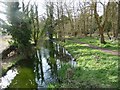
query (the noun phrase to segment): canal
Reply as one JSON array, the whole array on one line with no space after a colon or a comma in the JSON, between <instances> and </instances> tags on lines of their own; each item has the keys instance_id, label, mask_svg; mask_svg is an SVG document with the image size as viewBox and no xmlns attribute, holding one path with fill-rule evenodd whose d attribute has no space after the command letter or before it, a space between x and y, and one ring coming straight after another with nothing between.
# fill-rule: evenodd
<instances>
[{"instance_id":1,"label":"canal","mask_svg":"<svg viewBox=\"0 0 120 90\"><path fill-rule=\"evenodd\" d=\"M1 89L10 88L37 88L35 89L43 88L47 88L47 86L51 83L59 82L58 73L58 71L64 63L68 63L72 65L74 67L76 65L76 61L75 63L74 59L69 52L65 50L66 49L60 46L60 45L55 43L55 42L48 40L46 41L45 41L42 47L38 50L37 50L35 55L30 59L25 60L21 60L9 70L7 72L4 76L0 78L1 79L0 86ZM27 52L29 52L28 50Z\"/></svg>"}]
</instances>

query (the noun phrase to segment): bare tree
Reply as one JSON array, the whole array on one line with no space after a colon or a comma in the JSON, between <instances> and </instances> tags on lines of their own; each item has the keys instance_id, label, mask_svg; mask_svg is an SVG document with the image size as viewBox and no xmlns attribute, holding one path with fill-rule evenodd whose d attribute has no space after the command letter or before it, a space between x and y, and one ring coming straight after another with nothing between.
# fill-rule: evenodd
<instances>
[{"instance_id":1,"label":"bare tree","mask_svg":"<svg viewBox=\"0 0 120 90\"><path fill-rule=\"evenodd\" d=\"M106 44L105 39L104 39L104 27L106 23L108 18L107 14L108 15L108 7L110 2L108 2L106 9L104 9L104 17L105 18L102 24L101 25L100 18L97 12L97 2L94 2L94 15L95 15L95 19L96 19L97 25L98 25L99 33L100 34L100 41L101 43ZM101 3L101 2L100 2ZM103 4L102 4L103 5ZM104 8L105 8L105 7Z\"/></svg>"}]
</instances>

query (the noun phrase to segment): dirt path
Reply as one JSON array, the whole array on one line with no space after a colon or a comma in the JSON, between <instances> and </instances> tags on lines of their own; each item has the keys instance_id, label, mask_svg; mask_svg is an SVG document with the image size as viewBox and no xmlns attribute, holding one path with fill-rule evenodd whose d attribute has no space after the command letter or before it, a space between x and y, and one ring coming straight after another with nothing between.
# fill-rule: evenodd
<instances>
[{"instance_id":1,"label":"dirt path","mask_svg":"<svg viewBox=\"0 0 120 90\"><path fill-rule=\"evenodd\" d=\"M117 51L115 51L103 48L95 46L94 46L90 44L85 43L76 41L72 41L72 42L80 44L84 44L86 46L90 48L99 50L103 52L108 53L114 55L120 56L120 53Z\"/></svg>"}]
</instances>

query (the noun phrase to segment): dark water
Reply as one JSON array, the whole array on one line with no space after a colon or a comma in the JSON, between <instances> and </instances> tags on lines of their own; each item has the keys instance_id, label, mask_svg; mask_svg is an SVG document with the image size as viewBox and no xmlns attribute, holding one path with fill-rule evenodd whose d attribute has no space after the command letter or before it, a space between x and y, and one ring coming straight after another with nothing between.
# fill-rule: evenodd
<instances>
[{"instance_id":1,"label":"dark water","mask_svg":"<svg viewBox=\"0 0 120 90\"><path fill-rule=\"evenodd\" d=\"M69 63L73 66L77 63L73 61L74 59L64 48L57 44L52 42L53 41L46 41L43 45L40 50L37 50L36 54L32 59L28 60L20 60L19 64L18 64L7 72L5 76L1 78L1 82L0 84L1 88L42 88L47 87L50 83L54 82L58 82L58 71L63 63Z\"/></svg>"}]
</instances>

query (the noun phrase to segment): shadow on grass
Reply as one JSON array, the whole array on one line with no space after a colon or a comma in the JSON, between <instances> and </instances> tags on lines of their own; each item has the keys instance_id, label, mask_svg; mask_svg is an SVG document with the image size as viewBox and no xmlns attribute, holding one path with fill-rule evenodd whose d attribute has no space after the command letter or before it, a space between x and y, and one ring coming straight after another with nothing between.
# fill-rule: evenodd
<instances>
[{"instance_id":1,"label":"shadow on grass","mask_svg":"<svg viewBox=\"0 0 120 90\"><path fill-rule=\"evenodd\" d=\"M117 51L118 49L118 42L108 41L110 40L106 41L108 43L104 44L101 44L97 38L89 37L85 37L83 38L71 38L67 40L70 41L74 41L74 43L78 43L78 44L82 43L86 44L85 43L90 45L91 46L95 46L96 48L96 46L100 48L106 49L113 50Z\"/></svg>"},{"instance_id":2,"label":"shadow on grass","mask_svg":"<svg viewBox=\"0 0 120 90\"><path fill-rule=\"evenodd\" d=\"M85 46L79 46L75 45L73 46L69 46L65 48L71 53L71 54L76 55L78 54L82 56L89 56L94 55L105 56L109 57L110 56L114 56L116 55L109 54L96 49L93 49L89 47Z\"/></svg>"},{"instance_id":3,"label":"shadow on grass","mask_svg":"<svg viewBox=\"0 0 120 90\"><path fill-rule=\"evenodd\" d=\"M66 78L62 78L62 83L58 86L61 88L118 88L118 86L117 77L116 80L116 81L110 79L112 78L108 77L109 71L104 70L106 69L93 70L89 69L90 68L85 69L81 67L75 67L77 68L73 68L74 74L74 76L73 77L68 79ZM62 73L63 74L65 74L61 76L67 77L65 75L66 72L63 73L63 70ZM116 77L116 74L117 73L115 73L111 76Z\"/></svg>"}]
</instances>

